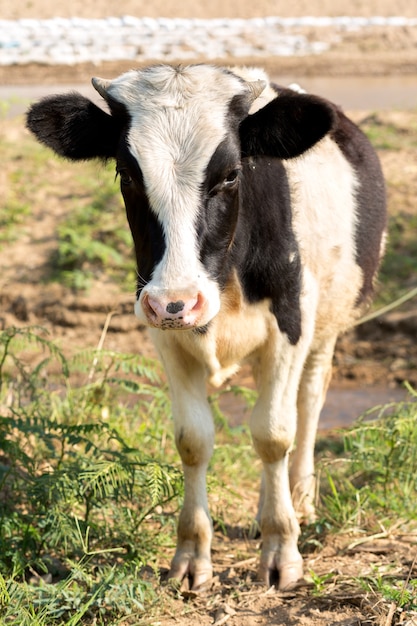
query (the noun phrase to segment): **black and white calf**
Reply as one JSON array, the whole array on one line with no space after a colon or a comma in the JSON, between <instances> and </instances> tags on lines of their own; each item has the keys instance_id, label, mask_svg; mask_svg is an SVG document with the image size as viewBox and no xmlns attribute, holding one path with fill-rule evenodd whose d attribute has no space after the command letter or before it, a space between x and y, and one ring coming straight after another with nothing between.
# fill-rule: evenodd
<instances>
[{"instance_id":1,"label":"black and white calf","mask_svg":"<svg viewBox=\"0 0 417 626\"><path fill-rule=\"evenodd\" d=\"M128 72L112 81L93 79L93 85L107 103L109 114L78 93L49 97L30 107L27 125L39 140L69 159L114 158L135 246L139 279L134 313L147 325L163 361L170 384L177 446L182 460L185 479L185 501L179 520L177 548L170 575L181 580L188 576L196 589L212 577L210 550L212 531L206 492L206 472L213 448L213 423L206 395L206 381L219 386L245 361L252 364L259 397L250 420L253 443L263 463L264 473L259 515L262 537L260 576L268 584L278 579L280 589L292 584L303 575L302 560L297 545L300 518L310 520L314 517L314 446L317 424L331 374L332 357L336 338L360 316L369 301L383 245L385 222L384 184L378 159L364 135L337 107L320 98L273 86L261 70L237 70L204 65L183 67L157 66Z\"/></svg>"}]
</instances>

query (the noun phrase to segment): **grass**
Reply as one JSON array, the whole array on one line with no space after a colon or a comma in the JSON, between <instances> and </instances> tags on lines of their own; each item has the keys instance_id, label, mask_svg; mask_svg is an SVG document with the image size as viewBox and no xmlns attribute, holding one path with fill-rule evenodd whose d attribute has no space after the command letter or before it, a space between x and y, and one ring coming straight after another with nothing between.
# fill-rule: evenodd
<instances>
[{"instance_id":1,"label":"grass","mask_svg":"<svg viewBox=\"0 0 417 626\"><path fill-rule=\"evenodd\" d=\"M10 193L3 204L2 211L0 218L0 246L17 240L22 231L22 227L25 222L25 218L30 214L30 209L28 203L23 203L18 199L14 193Z\"/></svg>"},{"instance_id":2,"label":"grass","mask_svg":"<svg viewBox=\"0 0 417 626\"><path fill-rule=\"evenodd\" d=\"M88 177L86 172L82 178L82 184L85 189L91 189L91 196L88 201L75 206L58 227L57 236L57 247L51 256L51 274L50 279L59 281L72 288L79 290L87 289L93 279L106 270L106 276L128 289L135 282L135 275L132 263L132 238L128 228L119 190L114 180L113 166L108 166L102 174L102 180L99 186L92 176Z\"/></svg>"},{"instance_id":3,"label":"grass","mask_svg":"<svg viewBox=\"0 0 417 626\"><path fill-rule=\"evenodd\" d=\"M102 351L78 354L69 361L40 328L8 328L0 334L0 588L0 623L37 625L104 624L136 624L157 614L173 600L161 593L159 566L167 566L175 545L175 521L182 499L182 477L174 444L167 390L158 363L142 357ZM417 518L416 492L417 486L417 405L406 401L366 416L343 434L343 445L321 446L319 522L304 532L304 549L321 550L326 537L347 532L373 536L382 524L386 530ZM212 465L217 471L210 473L209 489L215 525L219 533L227 536L232 523L248 530L255 510L237 505L253 497L261 465L254 455L246 427L229 428L218 406L219 395L212 396L217 432L217 443ZM411 576L401 595L401 581L384 573L362 576L354 582L406 610L415 610L417 578ZM324 598L332 581L332 574L311 571L315 597ZM233 388L232 393L241 393L253 400L252 393ZM248 555L247 549L240 552L242 558Z\"/></svg>"},{"instance_id":4,"label":"grass","mask_svg":"<svg viewBox=\"0 0 417 626\"><path fill-rule=\"evenodd\" d=\"M0 126L0 148L6 164L0 182L3 189L2 209L0 219L0 245L4 250L6 245L24 238L29 239L35 250L49 237L55 240L48 261L43 269L42 282L57 282L77 291L87 291L93 281L104 277L130 292L135 284L135 274L132 240L115 174L114 164L104 165L94 162L72 163L56 158L51 151L38 144L11 121ZM41 220L47 231L27 228Z\"/></svg>"},{"instance_id":5,"label":"grass","mask_svg":"<svg viewBox=\"0 0 417 626\"><path fill-rule=\"evenodd\" d=\"M330 460L328 465L323 461L320 467L328 486L322 496L326 516L333 525L345 530L351 528L360 527L371 532L375 531L373 516L368 516L372 511L377 515L378 525L388 526L399 519L417 519L417 504L415 496L417 492L417 417L416 392L409 386L410 400L373 409L357 420L353 427L343 432L344 448L341 456L337 457L338 470L334 473L334 459ZM370 527L365 526L365 518L371 523Z\"/></svg>"},{"instance_id":6,"label":"grass","mask_svg":"<svg viewBox=\"0 0 417 626\"><path fill-rule=\"evenodd\" d=\"M12 139L0 133L0 148L4 158L4 163L9 162L9 167L4 169L4 173L2 207L0 218L0 246L3 247L9 243L17 240L25 231L25 220L30 214L33 184L34 186L39 168L45 167L48 156L47 151L41 147L33 146L26 141L24 147L20 146Z\"/></svg>"},{"instance_id":7,"label":"grass","mask_svg":"<svg viewBox=\"0 0 417 626\"><path fill-rule=\"evenodd\" d=\"M179 469L168 462L161 440L171 438L167 413L166 387L161 384L149 400L149 384L157 385L161 378L157 365L141 358L123 357L101 353L91 376L91 355L82 355L69 364L60 351L37 329L8 329L0 337L1 441L2 456L0 470L0 570L3 574L3 623L23 623L13 618L18 606L32 606L30 620L36 615L40 623L63 623L74 611L109 618L115 605L122 613L143 609L155 599L151 587L138 573L146 566L154 566L157 551L172 545L174 528L172 514L176 510L182 489L182 479ZM120 391L128 386L136 395L135 411L117 400ZM71 387L71 376L84 374L88 383L76 388ZM144 414L152 407L152 426L146 415L146 433L143 427ZM143 384L132 386L128 378L133 375L143 380ZM120 430L114 425L118 420L124 425ZM162 507L167 507L167 512L154 512ZM107 418L110 403L112 418Z\"/></svg>"},{"instance_id":8,"label":"grass","mask_svg":"<svg viewBox=\"0 0 417 626\"><path fill-rule=\"evenodd\" d=\"M376 150L381 151L390 150L409 149L414 150L417 146L417 124L414 119L406 126L400 124L397 120L383 119L381 115L377 113L372 113L360 122L362 129L368 137Z\"/></svg>"}]
</instances>

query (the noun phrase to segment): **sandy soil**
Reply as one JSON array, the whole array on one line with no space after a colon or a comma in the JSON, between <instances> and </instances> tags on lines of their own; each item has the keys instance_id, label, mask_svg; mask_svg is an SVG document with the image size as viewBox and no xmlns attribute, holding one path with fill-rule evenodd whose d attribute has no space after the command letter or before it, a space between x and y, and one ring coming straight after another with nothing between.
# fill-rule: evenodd
<instances>
[{"instance_id":1,"label":"sandy soil","mask_svg":"<svg viewBox=\"0 0 417 626\"><path fill-rule=\"evenodd\" d=\"M21 0L13 3L8 0L0 0L0 19L18 19L23 17L48 18L57 16L66 17L76 16L81 17L97 18L115 15L125 15L159 17L193 17L204 18L227 17L240 17L245 18L275 15L285 16L326 15L375 16L373 15L415 17L417 13L415 3L409 0L360 0L296 0L292 2L285 0L259 0L255 2L228 0L184 0L180 3L176 0L120 0L116 5L105 0L72 0L68 2L61 0Z\"/></svg>"},{"instance_id":2,"label":"sandy soil","mask_svg":"<svg viewBox=\"0 0 417 626\"><path fill-rule=\"evenodd\" d=\"M250 541L235 527L226 534L216 532L214 560L217 576L210 591L188 601L171 599L169 612L157 618L160 625L227 624L231 626L265 626L273 624L295 626L318 626L340 624L346 626L380 624L414 624L403 615L390 613L391 608L343 581L350 577L395 564L398 576L405 578L409 574L413 540L401 535L388 535L352 549L352 537L331 538L320 551L305 555L307 571L311 566L318 574L333 573L338 582L332 593L314 597L308 585L288 594L270 593L256 585L253 579L257 555L257 542ZM63 345L96 346L107 311L117 309L118 315L114 317L106 346L111 349L128 350L136 343L146 353L152 353L152 347L138 328L131 311L133 296L109 291L108 284L97 284L88 297L74 295L58 285L46 287L40 285L35 270L29 282L24 267L30 250L22 242L0 252L0 267L15 268L2 273L0 284L1 324L6 325L38 322L48 327ZM417 363L415 313L385 316L383 323L374 323L348 334L339 341L335 362L335 381L346 386L364 384L398 385L406 378L413 380L416 370L409 370L410 359ZM417 73L417 29L374 29L360 35L345 32L343 40L323 56L303 59L281 59L270 61L268 69L296 76L312 74L323 75ZM279 0L259 0L255 3L222 1L155 0L151 3L140 0L123 0L117 4L117 13L144 16L246 17L277 14L282 16L311 15L393 15L416 16L416 4L407 0L348 0L300 0L290 3ZM64 2L45 0L0 1L1 18L71 16L100 17L116 14L115 5L105 0ZM70 68L37 67L0 68L0 83L70 82L88 82L92 74L113 75L128 68L121 63L92 68L87 65ZM385 155L384 167L400 170L409 166L411 155L406 153L391 160ZM33 229L41 229L45 241L52 237L56 225L53 218L38 224L34 215ZM48 245L30 257L35 269L44 266ZM0 131L18 139L22 130L3 122ZM417 183L414 169L407 192L407 202L412 204ZM43 199L43 216L47 206L53 207L53 199ZM251 554L250 558L236 564L240 553ZM248 507L254 506L255 494L248 494ZM393 202L398 200L393 189Z\"/></svg>"}]
</instances>

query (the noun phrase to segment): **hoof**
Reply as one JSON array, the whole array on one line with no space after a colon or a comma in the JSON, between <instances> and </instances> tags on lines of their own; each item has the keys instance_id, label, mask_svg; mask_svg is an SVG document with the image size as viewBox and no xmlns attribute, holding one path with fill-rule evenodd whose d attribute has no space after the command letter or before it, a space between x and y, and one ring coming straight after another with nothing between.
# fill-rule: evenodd
<instances>
[{"instance_id":1,"label":"hoof","mask_svg":"<svg viewBox=\"0 0 417 626\"><path fill-rule=\"evenodd\" d=\"M171 580L175 581L175 586L181 590L179 591L202 591L208 587L212 579L212 569L211 564L205 561L198 561L197 559L187 558L174 558L168 577Z\"/></svg>"},{"instance_id":2,"label":"hoof","mask_svg":"<svg viewBox=\"0 0 417 626\"><path fill-rule=\"evenodd\" d=\"M303 578L303 565L302 560L282 564L279 568L273 566L271 567L265 566L261 564L259 570L259 579L266 584L267 587L275 586L279 591L289 590L295 587L299 581Z\"/></svg>"},{"instance_id":3,"label":"hoof","mask_svg":"<svg viewBox=\"0 0 417 626\"><path fill-rule=\"evenodd\" d=\"M293 563L284 564L280 569L279 576L279 581L278 590L288 590L295 587L298 582L303 578L303 566L302 562L295 562Z\"/></svg>"}]
</instances>

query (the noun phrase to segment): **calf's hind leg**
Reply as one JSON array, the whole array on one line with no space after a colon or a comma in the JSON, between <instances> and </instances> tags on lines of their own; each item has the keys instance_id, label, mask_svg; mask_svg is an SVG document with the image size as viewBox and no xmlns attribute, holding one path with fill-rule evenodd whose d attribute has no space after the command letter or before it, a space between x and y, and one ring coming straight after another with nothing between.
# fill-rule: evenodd
<instances>
[{"instance_id":1,"label":"calf's hind leg","mask_svg":"<svg viewBox=\"0 0 417 626\"><path fill-rule=\"evenodd\" d=\"M315 482L314 453L316 434L320 415L325 399L332 372L332 360L337 334L321 342L320 346L314 348L309 355L305 364L299 388L297 404L298 415L297 422L296 447L291 456L290 482L293 502L299 521L310 523L315 520L315 509L314 505L315 493Z\"/></svg>"}]
</instances>

